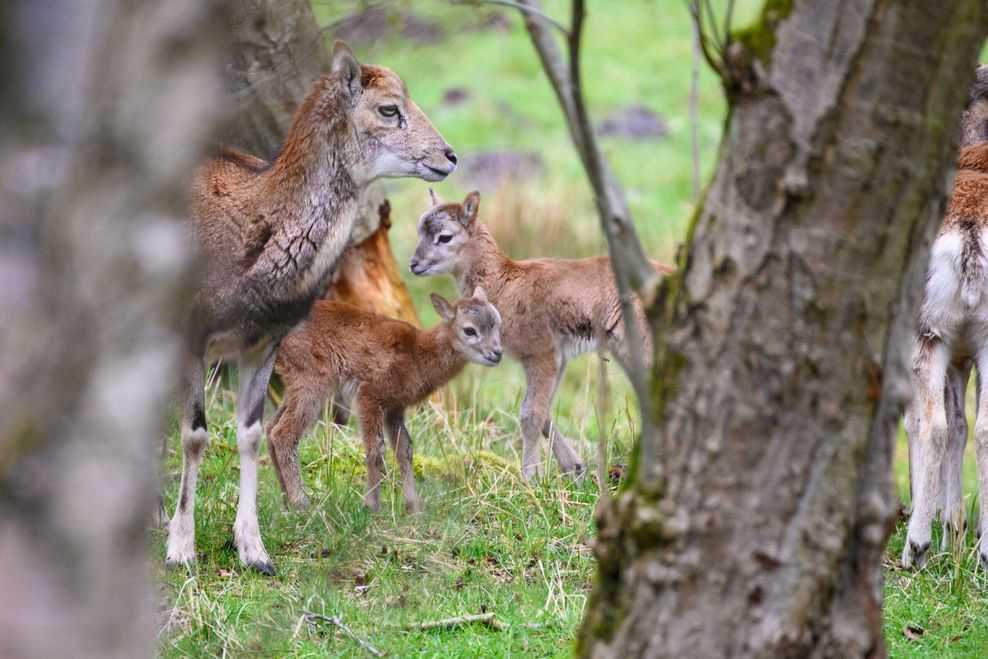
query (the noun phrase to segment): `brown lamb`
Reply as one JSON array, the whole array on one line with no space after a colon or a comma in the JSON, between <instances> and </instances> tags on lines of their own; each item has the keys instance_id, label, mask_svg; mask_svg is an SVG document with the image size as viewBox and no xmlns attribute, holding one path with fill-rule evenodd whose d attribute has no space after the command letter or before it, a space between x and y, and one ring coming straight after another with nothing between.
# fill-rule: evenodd
<instances>
[{"instance_id":1,"label":"brown lamb","mask_svg":"<svg viewBox=\"0 0 988 659\"><path fill-rule=\"evenodd\" d=\"M594 257L574 260L549 258L514 261L501 251L487 227L477 219L480 197L478 191L468 194L463 203L443 203L431 190L433 205L418 221L419 242L410 263L411 271L418 276L451 273L461 294L481 285L504 318L503 339L507 353L522 363L528 384L521 410L523 476L528 480L539 470L538 446L541 436L551 440L553 454L563 472L581 476L586 469L580 457L550 421L551 402L569 359L596 349L600 336L627 371L629 355L613 271L608 257ZM645 339L641 351L649 365L652 357L651 335L640 303L636 297L635 310L639 335ZM672 273L672 268L652 262L661 275Z\"/></svg>"},{"instance_id":2,"label":"brown lamb","mask_svg":"<svg viewBox=\"0 0 988 659\"><path fill-rule=\"evenodd\" d=\"M406 510L416 514L421 507L412 469L412 443L404 418L406 407L419 403L458 374L469 361L491 367L501 362L501 318L480 287L471 296L452 305L436 293L430 297L443 322L426 331L420 330L408 323L363 311L342 303L322 300L316 303L307 324L284 339L274 367L284 383L284 399L268 429L270 453L288 503L292 507L308 507L308 499L301 484L297 450L301 436L317 418L326 398L340 391L349 392L357 413L365 448L368 476L364 505L376 511L380 506L379 489L384 465L383 435L386 431L398 461Z\"/></svg>"}]
</instances>

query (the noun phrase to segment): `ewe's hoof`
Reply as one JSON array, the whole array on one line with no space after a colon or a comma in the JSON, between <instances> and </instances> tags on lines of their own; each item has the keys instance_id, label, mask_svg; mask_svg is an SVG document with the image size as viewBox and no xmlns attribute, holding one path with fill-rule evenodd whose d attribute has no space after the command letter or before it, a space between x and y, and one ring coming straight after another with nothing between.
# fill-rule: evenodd
<instances>
[{"instance_id":1,"label":"ewe's hoof","mask_svg":"<svg viewBox=\"0 0 988 659\"><path fill-rule=\"evenodd\" d=\"M928 551L931 545L929 541L918 543L907 539L903 552L901 564L903 568L915 567L918 570L923 568L926 562Z\"/></svg>"}]
</instances>

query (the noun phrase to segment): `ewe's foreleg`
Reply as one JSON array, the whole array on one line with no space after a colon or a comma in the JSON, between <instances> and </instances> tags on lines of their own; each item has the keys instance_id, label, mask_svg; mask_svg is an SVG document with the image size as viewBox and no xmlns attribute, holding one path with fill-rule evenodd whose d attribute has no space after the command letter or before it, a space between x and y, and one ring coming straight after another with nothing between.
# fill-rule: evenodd
<instances>
[{"instance_id":1,"label":"ewe's foreleg","mask_svg":"<svg viewBox=\"0 0 988 659\"><path fill-rule=\"evenodd\" d=\"M917 488L901 562L905 568L914 565L921 568L925 563L927 552L931 543L931 528L934 514L940 499L941 476L947 449L949 432L944 395L949 355L943 343L936 338L919 344L913 361L914 411L918 418L918 430L915 442L916 448L913 464L919 476L913 480Z\"/></svg>"},{"instance_id":2,"label":"ewe's foreleg","mask_svg":"<svg viewBox=\"0 0 988 659\"><path fill-rule=\"evenodd\" d=\"M540 359L534 359L523 362L527 384L527 389L521 408L522 454L522 476L527 482L540 471L539 443L543 435L543 430L548 422L553 390L558 371L558 366L554 356L550 356Z\"/></svg>"},{"instance_id":3,"label":"ewe's foreleg","mask_svg":"<svg viewBox=\"0 0 988 659\"><path fill-rule=\"evenodd\" d=\"M553 454L561 471L566 474L573 474L577 480L582 480L585 473L585 465L582 459L569 442L557 429L551 418L552 405L567 364L564 360L559 366L558 370L549 399L548 412L550 416L544 424L542 431L543 436L549 440Z\"/></svg>"},{"instance_id":4,"label":"ewe's foreleg","mask_svg":"<svg viewBox=\"0 0 988 659\"><path fill-rule=\"evenodd\" d=\"M264 402L277 348L276 344L267 344L242 357L238 366L240 382L237 405L237 442L240 461L240 488L237 514L234 526L234 543L238 550L242 563L268 575L274 575L274 570L261 538L257 513L258 456L262 433L262 422Z\"/></svg>"},{"instance_id":5,"label":"ewe's foreleg","mask_svg":"<svg viewBox=\"0 0 988 659\"><path fill-rule=\"evenodd\" d=\"M180 489L175 513L169 523L166 556L166 565L190 564L195 558L195 529L194 512L197 477L200 464L209 439L204 408L204 397L205 379L202 359L197 355L188 358L184 375L181 426L183 461Z\"/></svg>"}]
</instances>

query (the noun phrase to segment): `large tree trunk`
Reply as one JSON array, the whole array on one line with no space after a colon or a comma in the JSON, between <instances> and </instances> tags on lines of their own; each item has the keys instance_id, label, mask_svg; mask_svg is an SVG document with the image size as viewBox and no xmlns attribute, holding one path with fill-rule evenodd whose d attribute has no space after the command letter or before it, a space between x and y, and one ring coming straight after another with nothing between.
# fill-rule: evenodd
<instances>
[{"instance_id":1,"label":"large tree trunk","mask_svg":"<svg viewBox=\"0 0 988 659\"><path fill-rule=\"evenodd\" d=\"M265 158L273 158L288 127L294 111L319 76L329 72L331 63L325 44L325 36L316 23L309 0L225 0L233 10L236 22L232 58L226 77L228 91L234 100L233 119L225 136L227 141ZM345 301L366 310L421 324L406 287L398 275L399 269L387 238L387 225L382 222L381 205L387 203L383 186L377 182L363 193L350 246L342 257L326 297Z\"/></svg>"},{"instance_id":2,"label":"large tree trunk","mask_svg":"<svg viewBox=\"0 0 988 659\"><path fill-rule=\"evenodd\" d=\"M941 0L936 3L889 0L770 2L764 19L729 48L725 70L731 105L719 164L680 260L680 273L665 286L665 306L652 309L657 351L653 388L658 430L654 452L637 455L634 481L600 522L598 582L587 610L580 646L582 654L601 656L867 656L884 654L881 620L883 575L880 560L897 506L890 474L895 428L909 389L904 354L921 287L929 239L943 210L958 121L988 22L985 0Z\"/></svg>"},{"instance_id":3,"label":"large tree trunk","mask_svg":"<svg viewBox=\"0 0 988 659\"><path fill-rule=\"evenodd\" d=\"M183 221L187 183L213 125L206 111L215 109L221 35L215 3L199 1L17 0L0 8L0 153L4 154L0 183L0 559L0 657L138 657L152 653L154 614L146 532L157 492L153 446L160 433L176 379L182 339L178 328L189 260Z\"/></svg>"}]
</instances>

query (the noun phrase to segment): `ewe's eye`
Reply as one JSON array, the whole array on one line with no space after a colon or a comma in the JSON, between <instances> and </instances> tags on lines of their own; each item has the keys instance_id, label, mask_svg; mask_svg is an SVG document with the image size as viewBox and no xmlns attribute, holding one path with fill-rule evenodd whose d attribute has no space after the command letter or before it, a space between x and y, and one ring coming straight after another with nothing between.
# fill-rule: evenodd
<instances>
[{"instance_id":1,"label":"ewe's eye","mask_svg":"<svg viewBox=\"0 0 988 659\"><path fill-rule=\"evenodd\" d=\"M451 242L452 238L452 234L441 234L437 239L437 243L444 244Z\"/></svg>"},{"instance_id":2,"label":"ewe's eye","mask_svg":"<svg viewBox=\"0 0 988 659\"><path fill-rule=\"evenodd\" d=\"M464 330L465 335L469 337L473 337L476 336L476 331L474 328L470 327L465 327Z\"/></svg>"},{"instance_id":3,"label":"ewe's eye","mask_svg":"<svg viewBox=\"0 0 988 659\"><path fill-rule=\"evenodd\" d=\"M387 118L391 118L397 116L399 112L396 105L382 105L377 108L380 115Z\"/></svg>"}]
</instances>

